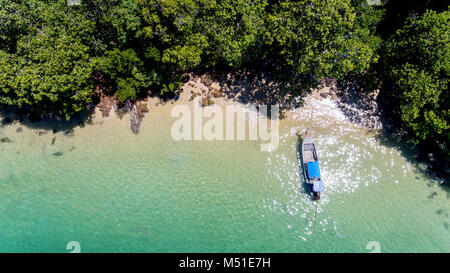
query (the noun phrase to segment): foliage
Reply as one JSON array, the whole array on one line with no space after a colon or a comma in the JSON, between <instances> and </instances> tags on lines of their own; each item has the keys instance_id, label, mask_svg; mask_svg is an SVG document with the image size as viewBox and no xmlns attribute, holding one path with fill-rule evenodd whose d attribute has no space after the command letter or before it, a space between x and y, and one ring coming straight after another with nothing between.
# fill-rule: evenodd
<instances>
[{"instance_id":1,"label":"foliage","mask_svg":"<svg viewBox=\"0 0 450 273\"><path fill-rule=\"evenodd\" d=\"M358 73L368 69L372 63L377 61L376 47L380 41L374 41L374 29L357 18L357 10L362 8L353 6L351 1L339 0L324 1L310 0L308 1L281 1L272 7L272 11L267 18L267 29L264 38L271 54L277 63L275 67L280 75L286 76L296 89L301 90L303 86L314 85L324 77L332 77L340 79L352 73ZM365 9L373 9L369 5Z\"/></svg>"},{"instance_id":2,"label":"foliage","mask_svg":"<svg viewBox=\"0 0 450 273\"><path fill-rule=\"evenodd\" d=\"M66 18L70 19L72 24L62 24L57 27L50 25L36 25L30 28L28 33L19 37L14 37L17 41L14 46L16 53L9 53L0 49L0 100L3 104L16 105L22 107L29 107L38 114L53 113L70 118L74 113L82 111L85 105L90 102L93 86L90 78L93 71L93 63L88 53L89 48L80 41L86 33L92 30L84 21L78 21L75 14L68 14ZM35 21L30 23L42 22L40 20L57 20L58 18L52 14L53 9L42 9L38 6L32 15ZM74 31L79 31L77 36L68 34Z\"/></svg>"},{"instance_id":3,"label":"foliage","mask_svg":"<svg viewBox=\"0 0 450 273\"><path fill-rule=\"evenodd\" d=\"M15 44L17 40L17 36L25 32L27 27L26 10L24 6L12 1L4 0L0 0L0 49L8 51L15 51Z\"/></svg>"},{"instance_id":4,"label":"foliage","mask_svg":"<svg viewBox=\"0 0 450 273\"><path fill-rule=\"evenodd\" d=\"M98 69L111 77L117 84L117 95L120 100L124 101L128 99L134 100L135 99L140 88L145 87L149 87L156 79L156 73L151 76L145 70L143 61L137 56L133 49L122 50L116 49L106 52L106 54L98 59Z\"/></svg>"},{"instance_id":5,"label":"foliage","mask_svg":"<svg viewBox=\"0 0 450 273\"><path fill-rule=\"evenodd\" d=\"M267 1L258 0L254 1L237 0L235 1L218 1L215 5L211 5L210 10L206 15L204 19L200 20L200 25L202 32L206 34L210 45L207 49L205 56L209 65L223 64L235 68L241 67L242 63L248 63L256 60L261 56L257 56L258 50L261 55L260 47L262 35L265 29L265 24L266 8L268 5Z\"/></svg>"},{"instance_id":6,"label":"foliage","mask_svg":"<svg viewBox=\"0 0 450 273\"><path fill-rule=\"evenodd\" d=\"M118 98L122 100L135 100L140 92L157 89L162 93L173 91L180 87L180 72L194 70L201 67L210 69L219 66L237 69L247 66L264 66L292 87L291 91L298 92L306 89L325 76L339 78L368 69L377 59L376 50L379 42L373 34L377 19L372 8L357 0L334 0L325 2L316 0L295 1L199 0L82 0L80 6L67 6L66 1L20 1L0 0L0 47L2 51L2 102L12 105L27 106L39 113L52 112L69 117L83 109L82 105L91 101L93 83L89 75L97 69L113 80Z\"/></svg>"},{"instance_id":7,"label":"foliage","mask_svg":"<svg viewBox=\"0 0 450 273\"><path fill-rule=\"evenodd\" d=\"M404 26L396 32L386 44L384 62L386 81L392 88L390 96L392 102L398 101L397 114L411 134L411 140L417 143L425 141L439 142L447 147L450 143L450 116L449 107L450 103L448 86L449 82L450 68L450 17L449 11L439 13L429 10L418 18L410 18Z\"/></svg>"},{"instance_id":8,"label":"foliage","mask_svg":"<svg viewBox=\"0 0 450 273\"><path fill-rule=\"evenodd\" d=\"M411 5L390 1L384 6L371 6L364 0L305 0L301 1L235 0L81 0L81 6L68 6L65 0L48 1L44 0L0 0L0 104L24 107L37 114L54 113L69 119L81 111L91 102L95 85L92 75L99 71L112 80L117 97L121 100L135 100L141 92L158 90L161 94L174 91L181 86L180 78L181 72L221 68L231 69L254 68L267 70L287 87L283 90L295 94L302 94L324 77L342 79L364 75L375 75L392 89L388 95L398 118L402 121L415 142L430 140L439 142L448 148L449 138L449 99L448 90L450 50L449 15L446 0L411 1ZM381 70L375 71L377 62Z\"/></svg>"}]
</instances>

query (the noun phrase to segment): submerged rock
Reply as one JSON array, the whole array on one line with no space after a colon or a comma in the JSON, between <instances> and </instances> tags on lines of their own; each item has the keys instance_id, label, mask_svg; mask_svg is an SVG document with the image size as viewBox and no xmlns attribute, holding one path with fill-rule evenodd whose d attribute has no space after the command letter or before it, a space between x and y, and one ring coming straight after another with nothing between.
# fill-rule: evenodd
<instances>
[{"instance_id":1,"label":"submerged rock","mask_svg":"<svg viewBox=\"0 0 450 273\"><path fill-rule=\"evenodd\" d=\"M52 154L54 156L58 156L58 157L63 155L63 152L59 151Z\"/></svg>"},{"instance_id":2,"label":"submerged rock","mask_svg":"<svg viewBox=\"0 0 450 273\"><path fill-rule=\"evenodd\" d=\"M43 131L39 131L36 133L40 136L47 134L47 132Z\"/></svg>"},{"instance_id":3,"label":"submerged rock","mask_svg":"<svg viewBox=\"0 0 450 273\"><path fill-rule=\"evenodd\" d=\"M0 143L10 143L13 141L11 140L7 137L0 137Z\"/></svg>"},{"instance_id":4,"label":"submerged rock","mask_svg":"<svg viewBox=\"0 0 450 273\"><path fill-rule=\"evenodd\" d=\"M22 127L18 127L16 130L17 133L21 133L23 131Z\"/></svg>"}]
</instances>

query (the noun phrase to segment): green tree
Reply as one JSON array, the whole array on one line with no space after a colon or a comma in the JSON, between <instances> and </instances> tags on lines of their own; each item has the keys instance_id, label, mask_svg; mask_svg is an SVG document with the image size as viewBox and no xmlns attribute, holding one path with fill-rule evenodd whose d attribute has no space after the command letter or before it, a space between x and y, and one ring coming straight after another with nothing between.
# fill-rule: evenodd
<instances>
[{"instance_id":1,"label":"green tree","mask_svg":"<svg viewBox=\"0 0 450 273\"><path fill-rule=\"evenodd\" d=\"M0 55L0 90L2 103L21 107L28 106L37 114L53 113L64 116L68 119L75 113L82 111L85 105L90 102L93 86L90 78L94 67L87 53L89 49L72 36L60 35L54 36L50 29L43 28L42 33L30 38L23 38L18 41L17 52L15 56L2 51Z\"/></svg>"},{"instance_id":2,"label":"green tree","mask_svg":"<svg viewBox=\"0 0 450 273\"><path fill-rule=\"evenodd\" d=\"M233 68L240 68L244 63L259 62L258 58L261 53L262 37L265 27L264 19L266 14L267 1L259 0L254 1L238 0L233 1L218 1L210 6L210 10L205 14L204 18L198 20L201 31L207 35L209 43L208 47L205 51L205 57L209 65L217 65L223 64Z\"/></svg>"},{"instance_id":3,"label":"green tree","mask_svg":"<svg viewBox=\"0 0 450 273\"><path fill-rule=\"evenodd\" d=\"M158 54L161 58L162 63L167 64L164 69L174 71L178 68L184 70L195 68L201 61L201 56L204 50L208 45L206 38L199 27L198 22L198 18L202 17L210 5L210 1L206 0L163 0L159 1L151 0L137 0L140 7L142 16L145 24L142 30L144 38L151 42L149 46L152 51L158 50Z\"/></svg>"},{"instance_id":4,"label":"green tree","mask_svg":"<svg viewBox=\"0 0 450 273\"><path fill-rule=\"evenodd\" d=\"M270 53L276 64L275 68L279 75L283 76L286 81L290 82L293 90L303 90L307 87L313 86L324 77L332 77L340 79L352 73L359 73L370 68L371 64L377 61L378 56L375 50L379 42L373 34L376 29L370 27L369 23L358 19L358 14L361 14L362 8L354 3L361 5L359 1L335 0L327 1L309 0L307 1L281 1L273 6L267 17L267 28L264 39L269 47ZM367 5L363 8L369 10L374 8ZM372 19L379 19L379 16L373 16Z\"/></svg>"},{"instance_id":5,"label":"green tree","mask_svg":"<svg viewBox=\"0 0 450 273\"><path fill-rule=\"evenodd\" d=\"M91 101L93 84L90 78L94 68L94 63L89 54L89 48L84 42L93 34L93 23L83 17L83 14L77 13L67 7L65 1L59 1L48 5L40 1L33 1L25 3L14 2L18 11L17 4L23 9L32 7L23 19L19 12L16 21L24 20L26 27L20 27L21 31L16 31L8 34L10 38L9 47L0 49L0 100L2 104L15 105L21 107L27 107L37 114L54 113L69 119L76 113L84 110L85 105ZM14 5L9 1L5 2L10 5L10 10ZM10 50L12 46L15 50Z\"/></svg>"},{"instance_id":6,"label":"green tree","mask_svg":"<svg viewBox=\"0 0 450 273\"><path fill-rule=\"evenodd\" d=\"M10 52L14 52L16 47L16 43L19 37L26 32L28 26L30 22L29 17L31 16L27 11L26 6L9 0L0 0L0 49L2 49Z\"/></svg>"},{"instance_id":7,"label":"green tree","mask_svg":"<svg viewBox=\"0 0 450 273\"><path fill-rule=\"evenodd\" d=\"M106 52L106 54L98 59L98 69L108 75L116 82L117 88L117 95L120 100L124 101L128 99L135 100L140 88L148 87L156 81L157 75L154 73L147 72L144 66L144 62L137 56L133 49L122 50L116 49Z\"/></svg>"},{"instance_id":8,"label":"green tree","mask_svg":"<svg viewBox=\"0 0 450 273\"><path fill-rule=\"evenodd\" d=\"M411 17L404 26L400 29L387 41L384 53L384 69L387 85L391 87L388 95L397 107L393 107L397 115L410 133L411 140L417 143L425 141L438 142L448 148L450 141L449 132L450 128L449 95L448 88L450 72L450 17L449 11L439 13L429 10L417 18Z\"/></svg>"}]
</instances>

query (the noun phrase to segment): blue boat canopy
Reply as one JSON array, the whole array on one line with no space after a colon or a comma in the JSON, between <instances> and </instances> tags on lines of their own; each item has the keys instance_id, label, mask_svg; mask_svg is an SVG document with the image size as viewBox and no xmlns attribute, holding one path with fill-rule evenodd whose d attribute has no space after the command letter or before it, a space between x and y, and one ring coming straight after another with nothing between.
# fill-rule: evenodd
<instances>
[{"instance_id":1,"label":"blue boat canopy","mask_svg":"<svg viewBox=\"0 0 450 273\"><path fill-rule=\"evenodd\" d=\"M323 192L324 190L323 182L320 180L316 180L318 181L314 181L313 186L313 191L316 192Z\"/></svg>"},{"instance_id":2,"label":"blue boat canopy","mask_svg":"<svg viewBox=\"0 0 450 273\"><path fill-rule=\"evenodd\" d=\"M312 162L308 162L307 165L307 172L310 180L311 179L319 179L320 177L319 165L318 161L314 161Z\"/></svg>"}]
</instances>

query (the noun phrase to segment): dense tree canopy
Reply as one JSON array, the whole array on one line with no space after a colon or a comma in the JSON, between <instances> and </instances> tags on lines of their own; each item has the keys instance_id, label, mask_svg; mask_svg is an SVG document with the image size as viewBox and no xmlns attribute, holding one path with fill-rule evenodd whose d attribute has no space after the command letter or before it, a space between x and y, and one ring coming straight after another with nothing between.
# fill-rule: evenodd
<instances>
[{"instance_id":1,"label":"dense tree canopy","mask_svg":"<svg viewBox=\"0 0 450 273\"><path fill-rule=\"evenodd\" d=\"M0 103L27 107L38 114L50 112L70 118L91 101L95 83L92 78L93 72L100 72L112 80L119 100L135 99L140 92L148 90L173 91L180 87L179 72L205 68L242 68L246 66L265 67L289 85L292 92L300 93L326 76L339 78L368 69L377 59L376 50L379 42L374 34L374 28L379 18L365 16L375 10L362 1L338 0L327 1L311 0L300 1L228 0L82 0L80 5L68 5L65 0L51 1L36 0L30 1L0 0L0 81Z\"/></svg>"},{"instance_id":2,"label":"dense tree canopy","mask_svg":"<svg viewBox=\"0 0 450 273\"><path fill-rule=\"evenodd\" d=\"M90 102L93 86L90 78L94 68L94 61L89 54L90 48L85 42L93 34L95 25L78 13L69 11L66 5L56 5L48 6L38 2L25 6L12 1L2 0L0 5L6 7L7 13L12 12L16 15L1 18L6 22L3 26L2 32L9 33L9 44L0 51L0 100L4 105L31 106L33 111L41 114L53 112L62 116L69 118L75 113L83 110L86 104ZM65 15L60 13L59 8L68 11ZM14 40L15 44L11 44Z\"/></svg>"},{"instance_id":3,"label":"dense tree canopy","mask_svg":"<svg viewBox=\"0 0 450 273\"><path fill-rule=\"evenodd\" d=\"M359 73L369 68L371 64L377 60L376 48L379 42L374 35L375 28L371 28L369 24L363 21L374 8L364 4L360 1L315 1L282 1L272 7L272 12L267 15L267 28L264 38L273 59L279 64L274 67L283 75L288 77L288 81L292 82L297 90L301 90L303 85L308 83L315 84L324 77L342 78L352 73ZM376 24L380 17L372 16L373 24Z\"/></svg>"},{"instance_id":4,"label":"dense tree canopy","mask_svg":"<svg viewBox=\"0 0 450 273\"><path fill-rule=\"evenodd\" d=\"M449 89L450 63L450 15L448 11L438 13L430 10L417 18L410 18L404 26L396 32L386 44L385 55L385 64L386 81L392 88L391 92L392 102L398 102L398 115L411 133L412 139L415 143L423 141L440 142L448 147L450 135L450 104Z\"/></svg>"}]
</instances>

